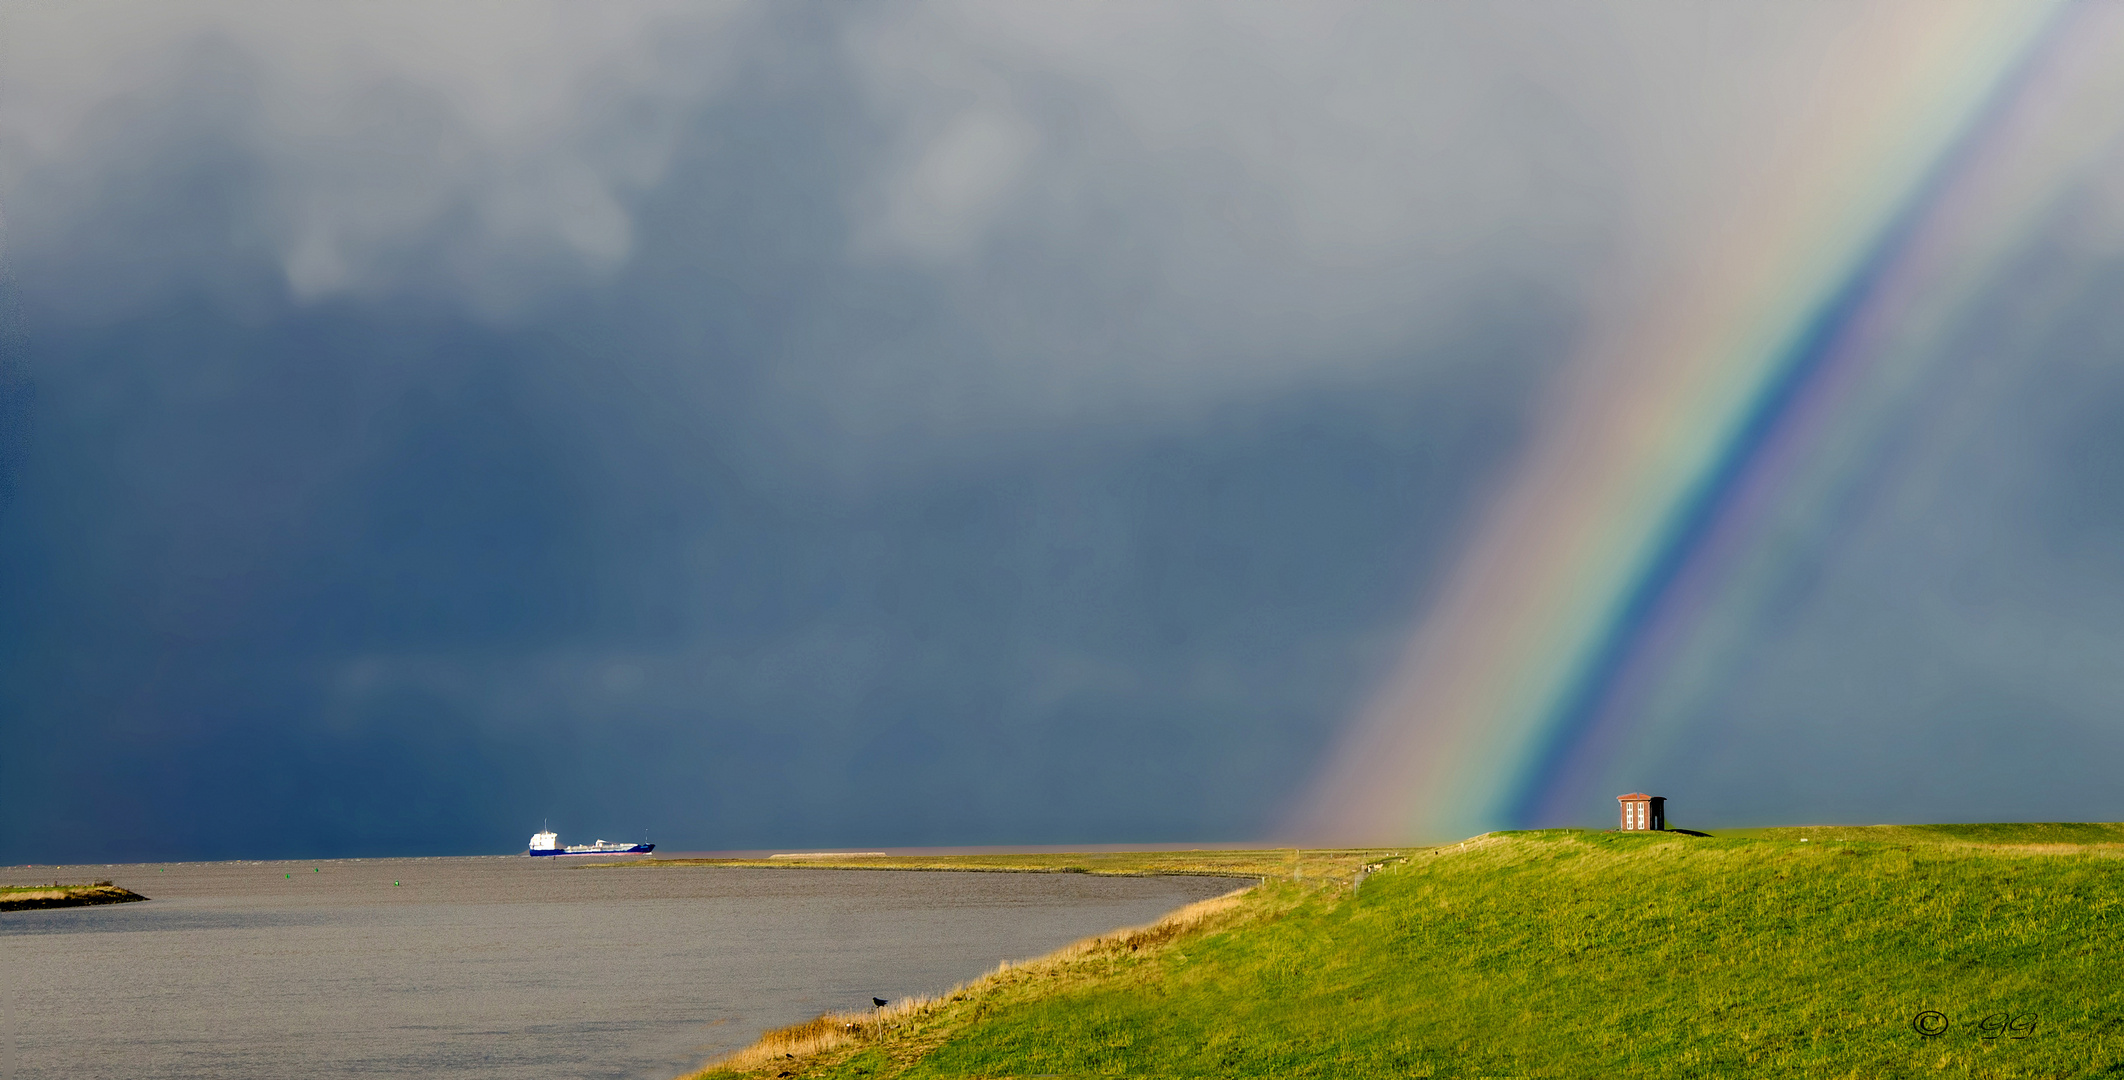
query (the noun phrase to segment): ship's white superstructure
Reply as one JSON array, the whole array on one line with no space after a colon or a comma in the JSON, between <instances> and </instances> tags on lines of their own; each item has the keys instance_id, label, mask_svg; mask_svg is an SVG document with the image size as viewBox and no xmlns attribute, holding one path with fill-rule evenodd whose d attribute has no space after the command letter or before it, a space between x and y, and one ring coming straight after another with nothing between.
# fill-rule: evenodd
<instances>
[{"instance_id":1,"label":"ship's white superstructure","mask_svg":"<svg viewBox=\"0 0 2124 1080\"><path fill-rule=\"evenodd\" d=\"M593 844L560 846L557 832L546 830L534 834L531 839L526 854L533 856L586 856L628 854L646 854L653 851L655 845L647 843L627 843L611 842L600 839Z\"/></svg>"}]
</instances>

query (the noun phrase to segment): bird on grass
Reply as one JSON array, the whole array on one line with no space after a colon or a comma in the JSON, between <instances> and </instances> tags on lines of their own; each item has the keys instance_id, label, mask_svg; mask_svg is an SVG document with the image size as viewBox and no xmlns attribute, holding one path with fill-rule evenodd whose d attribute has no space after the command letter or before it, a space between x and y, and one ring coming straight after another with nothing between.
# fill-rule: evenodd
<instances>
[{"instance_id":1,"label":"bird on grass","mask_svg":"<svg viewBox=\"0 0 2124 1080\"><path fill-rule=\"evenodd\" d=\"M872 999L874 1007L882 1008L888 1004L888 1000L874 997Z\"/></svg>"}]
</instances>

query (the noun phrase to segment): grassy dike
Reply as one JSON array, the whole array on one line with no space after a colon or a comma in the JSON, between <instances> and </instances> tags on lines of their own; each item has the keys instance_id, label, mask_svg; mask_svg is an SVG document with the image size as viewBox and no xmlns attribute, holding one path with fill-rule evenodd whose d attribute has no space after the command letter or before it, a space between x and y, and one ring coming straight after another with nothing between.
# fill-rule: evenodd
<instances>
[{"instance_id":1,"label":"grassy dike","mask_svg":"<svg viewBox=\"0 0 2124 1080\"><path fill-rule=\"evenodd\" d=\"M903 1005L874 1016L830 1017L778 1034L706 1077L1243 1076L2052 1077L2124 1074L2124 827L2101 824L1783 829L1707 838L1562 830L1498 834L1407 855L1350 888L1350 877L1274 878L1235 899L1201 905L1157 927L1110 935L986 977L936 1002Z\"/></svg>"}]
</instances>

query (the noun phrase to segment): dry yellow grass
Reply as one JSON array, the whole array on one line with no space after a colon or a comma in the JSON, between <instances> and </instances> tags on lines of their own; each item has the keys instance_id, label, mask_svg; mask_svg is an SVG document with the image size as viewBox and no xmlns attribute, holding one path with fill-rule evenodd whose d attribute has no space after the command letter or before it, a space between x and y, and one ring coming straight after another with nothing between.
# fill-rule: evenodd
<instances>
[{"instance_id":1,"label":"dry yellow grass","mask_svg":"<svg viewBox=\"0 0 2124 1080\"><path fill-rule=\"evenodd\" d=\"M861 1040L877 1038L906 1026L905 1022L934 1009L937 998L907 998L874 1011L826 1014L804 1023L766 1032L752 1045L714 1063L691 1076L706 1077L729 1072L751 1072L769 1067L780 1061L802 1059Z\"/></svg>"},{"instance_id":2,"label":"dry yellow grass","mask_svg":"<svg viewBox=\"0 0 2124 1080\"><path fill-rule=\"evenodd\" d=\"M50 885L22 886L0 886L0 911L141 901L147 898L107 881L70 885L56 882Z\"/></svg>"},{"instance_id":3,"label":"dry yellow grass","mask_svg":"<svg viewBox=\"0 0 2124 1080\"><path fill-rule=\"evenodd\" d=\"M1087 960L1112 955L1140 953L1157 948L1190 931L1201 928L1236 911L1247 888L1182 907L1152 924L1085 938L1039 958L1015 964L1005 962L994 971L936 998L907 998L876 1010L823 1015L804 1023L767 1032L753 1045L716 1061L681 1080L699 1080L764 1072L853 1044L912 1035L940 1009L992 991L1004 984L1059 976Z\"/></svg>"},{"instance_id":4,"label":"dry yellow grass","mask_svg":"<svg viewBox=\"0 0 2124 1080\"><path fill-rule=\"evenodd\" d=\"M74 892L69 887L43 887L41 888L8 888L0 891L0 901L17 901L63 899L73 896Z\"/></svg>"}]
</instances>

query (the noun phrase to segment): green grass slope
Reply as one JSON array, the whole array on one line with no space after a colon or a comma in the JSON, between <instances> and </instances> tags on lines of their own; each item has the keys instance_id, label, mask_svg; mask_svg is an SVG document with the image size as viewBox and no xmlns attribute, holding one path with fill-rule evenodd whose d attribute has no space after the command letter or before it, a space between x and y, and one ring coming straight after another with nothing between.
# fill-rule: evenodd
<instances>
[{"instance_id":1,"label":"green grass slope","mask_svg":"<svg viewBox=\"0 0 2124 1080\"><path fill-rule=\"evenodd\" d=\"M1766 839L1556 831L1497 835L1417 854L1349 888L1270 881L1228 916L1146 948L1105 947L1017 979L993 979L875 1037L808 1059L789 1058L760 1075L863 1077L1149 1076L2010 1077L2124 1075L2124 869L2106 825L2096 845L2073 847L2028 827L1950 826L1943 832L1855 840L1825 829ZM1943 1034L1920 1034L1912 1020L1930 1010Z\"/></svg>"},{"instance_id":2,"label":"green grass slope","mask_svg":"<svg viewBox=\"0 0 2124 1080\"><path fill-rule=\"evenodd\" d=\"M2124 845L2124 823L2051 822L2047 823L2005 823L1855 826L1797 826L1717 831L1716 837L1734 839L1746 838L1820 842L1911 843L2014 846L2029 845L2063 845L2084 846L2111 844Z\"/></svg>"}]
</instances>

